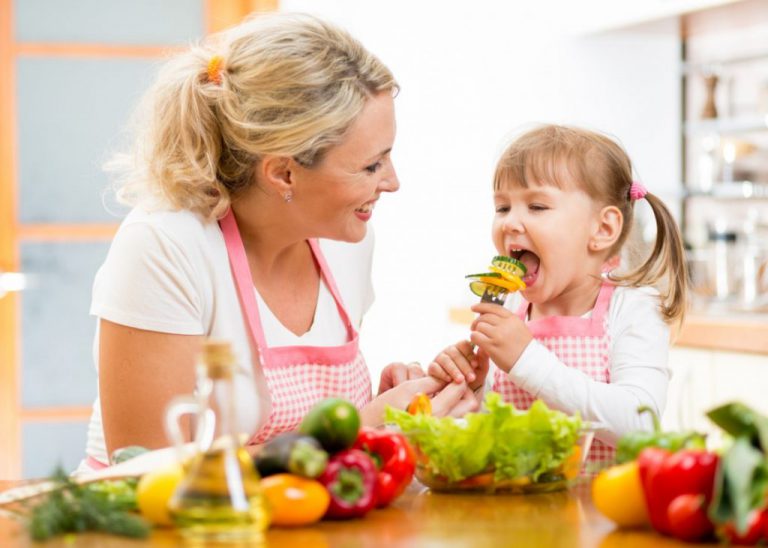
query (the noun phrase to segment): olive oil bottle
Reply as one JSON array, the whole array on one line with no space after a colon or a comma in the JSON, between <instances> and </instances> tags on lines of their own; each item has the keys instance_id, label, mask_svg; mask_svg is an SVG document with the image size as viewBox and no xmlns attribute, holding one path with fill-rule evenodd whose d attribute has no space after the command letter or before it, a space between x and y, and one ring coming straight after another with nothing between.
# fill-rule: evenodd
<instances>
[{"instance_id":1,"label":"olive oil bottle","mask_svg":"<svg viewBox=\"0 0 768 548\"><path fill-rule=\"evenodd\" d=\"M260 479L250 456L240 444L234 425L235 406L233 381L234 359L229 342L207 341L198 368L197 398L200 403L197 420L213 420L215 441L195 455L185 467L185 475L169 503L170 512L181 533L187 540L205 543L209 541L238 541L252 544L263 540L263 533L270 521L259 485Z\"/></svg>"}]
</instances>

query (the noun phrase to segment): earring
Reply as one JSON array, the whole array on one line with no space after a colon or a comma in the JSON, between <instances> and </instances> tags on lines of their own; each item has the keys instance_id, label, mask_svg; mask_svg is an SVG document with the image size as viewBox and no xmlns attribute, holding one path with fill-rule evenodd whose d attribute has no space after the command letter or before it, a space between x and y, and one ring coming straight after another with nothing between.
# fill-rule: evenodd
<instances>
[{"instance_id":1,"label":"earring","mask_svg":"<svg viewBox=\"0 0 768 548\"><path fill-rule=\"evenodd\" d=\"M290 203L292 200L292 193L291 191L287 191L283 196L284 200L286 203Z\"/></svg>"}]
</instances>

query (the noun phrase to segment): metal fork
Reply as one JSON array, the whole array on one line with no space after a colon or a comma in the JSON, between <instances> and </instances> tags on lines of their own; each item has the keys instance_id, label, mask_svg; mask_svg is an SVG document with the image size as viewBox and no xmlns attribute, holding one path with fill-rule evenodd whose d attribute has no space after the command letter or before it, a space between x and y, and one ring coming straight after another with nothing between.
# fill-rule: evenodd
<instances>
[{"instance_id":1,"label":"metal fork","mask_svg":"<svg viewBox=\"0 0 768 548\"><path fill-rule=\"evenodd\" d=\"M489 285L485 290L483 295L481 298L481 302L485 302L494 304L498 304L503 306L506 300L508 294L508 290L503 288L498 287Z\"/></svg>"}]
</instances>

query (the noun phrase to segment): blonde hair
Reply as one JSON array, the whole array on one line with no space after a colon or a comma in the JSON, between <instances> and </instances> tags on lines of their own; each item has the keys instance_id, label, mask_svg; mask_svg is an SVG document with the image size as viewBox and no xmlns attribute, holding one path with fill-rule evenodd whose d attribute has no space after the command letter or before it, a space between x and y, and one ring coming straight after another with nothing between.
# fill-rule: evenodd
<instances>
[{"instance_id":1,"label":"blonde hair","mask_svg":"<svg viewBox=\"0 0 768 548\"><path fill-rule=\"evenodd\" d=\"M632 227L635 201L630 198L630 188L633 182L631 161L621 146L607 136L583 129L553 125L545 125L527 132L515 140L504 152L497 165L494 177L494 190L510 184L526 187L533 183L551 184L561 188L572 180L598 204L615 206L622 213L623 225L618 239L609 251L609 257L617 256L628 237ZM687 304L688 277L681 234L669 210L658 197L648 192L645 197L653 212L657 231L656 240L649 256L635 270L623 275L611 274L610 279L618 284L636 287L649 285L657 287L661 293L661 311L666 321L683 320Z\"/></svg>"},{"instance_id":2,"label":"blonde hair","mask_svg":"<svg viewBox=\"0 0 768 548\"><path fill-rule=\"evenodd\" d=\"M344 30L311 16L292 14L261 15L193 47L165 64L134 116L135 138L131 152L115 156L106 167L118 173L118 200L131 205L148 200L195 212L208 219L220 218L226 210L233 195L252 185L254 168L265 154L287 155L308 168L316 164L327 149L339 143L369 97L383 91L397 92L398 86L389 69Z\"/></svg>"}]
</instances>

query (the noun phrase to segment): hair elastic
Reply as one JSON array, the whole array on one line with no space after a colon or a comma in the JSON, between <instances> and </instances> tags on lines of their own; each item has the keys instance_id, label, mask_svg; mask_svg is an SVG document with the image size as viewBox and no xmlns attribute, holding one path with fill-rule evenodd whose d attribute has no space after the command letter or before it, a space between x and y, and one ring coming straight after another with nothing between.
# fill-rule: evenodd
<instances>
[{"instance_id":1,"label":"hair elastic","mask_svg":"<svg viewBox=\"0 0 768 548\"><path fill-rule=\"evenodd\" d=\"M630 200L634 201L642 199L648 194L648 190L641 183L637 181L633 181L630 188L629 194Z\"/></svg>"},{"instance_id":2,"label":"hair elastic","mask_svg":"<svg viewBox=\"0 0 768 548\"><path fill-rule=\"evenodd\" d=\"M223 64L223 58L218 55L214 55L210 60L208 64L206 73L208 81L219 85L222 83L222 79L221 72Z\"/></svg>"}]
</instances>

